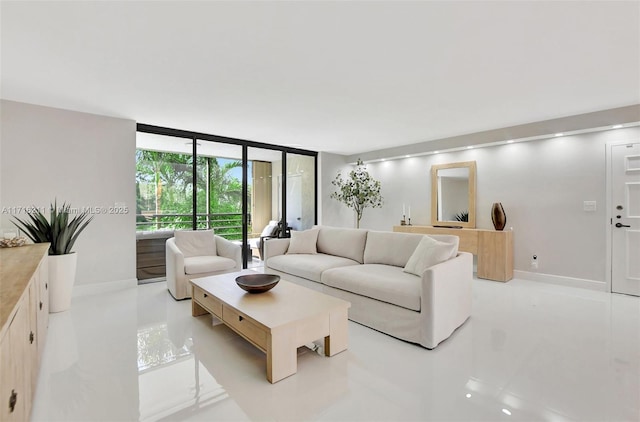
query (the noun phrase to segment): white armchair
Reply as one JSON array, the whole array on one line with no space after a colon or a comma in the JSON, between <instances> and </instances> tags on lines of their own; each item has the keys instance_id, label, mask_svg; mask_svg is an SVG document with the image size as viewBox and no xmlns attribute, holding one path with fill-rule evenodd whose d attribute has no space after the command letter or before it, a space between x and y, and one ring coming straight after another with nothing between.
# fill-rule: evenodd
<instances>
[{"instance_id":1,"label":"white armchair","mask_svg":"<svg viewBox=\"0 0 640 422\"><path fill-rule=\"evenodd\" d=\"M188 280L201 277L238 271L242 269L241 246L214 234L212 230L198 230L196 231L176 231L173 238L166 240L166 274L168 290L176 300L191 298L191 289Z\"/></svg>"}]
</instances>

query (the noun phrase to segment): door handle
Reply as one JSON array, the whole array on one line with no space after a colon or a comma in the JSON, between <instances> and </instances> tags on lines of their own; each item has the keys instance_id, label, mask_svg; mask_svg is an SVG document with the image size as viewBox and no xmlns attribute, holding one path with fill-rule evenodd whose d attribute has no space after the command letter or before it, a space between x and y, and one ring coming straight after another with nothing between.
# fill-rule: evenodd
<instances>
[{"instance_id":1,"label":"door handle","mask_svg":"<svg viewBox=\"0 0 640 422\"><path fill-rule=\"evenodd\" d=\"M632 227L629 225L625 225L618 222L618 223L615 224L615 227L619 228L624 227Z\"/></svg>"}]
</instances>

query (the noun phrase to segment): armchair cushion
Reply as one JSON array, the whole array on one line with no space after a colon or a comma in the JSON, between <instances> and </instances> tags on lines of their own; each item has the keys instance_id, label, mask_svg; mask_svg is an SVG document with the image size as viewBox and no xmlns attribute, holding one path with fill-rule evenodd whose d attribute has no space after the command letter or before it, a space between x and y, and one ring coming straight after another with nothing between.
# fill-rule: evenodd
<instances>
[{"instance_id":1,"label":"armchair cushion","mask_svg":"<svg viewBox=\"0 0 640 422\"><path fill-rule=\"evenodd\" d=\"M177 246L184 256L186 258L198 256L217 256L216 243L213 230L199 230L193 231L181 230L177 230L174 234Z\"/></svg>"},{"instance_id":2,"label":"armchair cushion","mask_svg":"<svg viewBox=\"0 0 640 422\"><path fill-rule=\"evenodd\" d=\"M233 260L228 258L217 256L194 256L184 258L184 268L185 274L191 275L196 274L220 271L231 270L236 266L236 262Z\"/></svg>"}]
</instances>

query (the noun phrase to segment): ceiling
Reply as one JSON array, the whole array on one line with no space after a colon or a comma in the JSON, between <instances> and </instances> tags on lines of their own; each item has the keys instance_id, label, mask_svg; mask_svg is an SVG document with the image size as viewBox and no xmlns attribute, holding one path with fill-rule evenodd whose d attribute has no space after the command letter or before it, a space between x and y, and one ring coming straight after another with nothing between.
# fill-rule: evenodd
<instances>
[{"instance_id":1,"label":"ceiling","mask_svg":"<svg viewBox=\"0 0 640 422\"><path fill-rule=\"evenodd\" d=\"M1 1L1 98L130 119L143 123L346 155L405 145L640 103L640 2L499 1L449 2L423 1L295 1L105 2L71 1L21 2Z\"/></svg>"}]
</instances>

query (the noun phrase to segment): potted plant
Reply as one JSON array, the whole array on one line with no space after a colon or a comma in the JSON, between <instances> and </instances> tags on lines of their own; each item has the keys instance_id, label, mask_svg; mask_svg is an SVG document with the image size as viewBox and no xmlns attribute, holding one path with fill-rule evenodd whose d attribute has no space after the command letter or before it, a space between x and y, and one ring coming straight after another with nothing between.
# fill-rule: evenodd
<instances>
[{"instance_id":1,"label":"potted plant","mask_svg":"<svg viewBox=\"0 0 640 422\"><path fill-rule=\"evenodd\" d=\"M381 188L380 182L371 177L361 159L359 159L356 164L356 168L350 172L348 178L343 179L340 172L331 183L339 189L335 192L331 193L330 197L344 203L349 207L354 209L356 213L357 221L356 227L359 228L363 212L366 207L373 207L371 208L381 207L383 199L380 192Z\"/></svg>"},{"instance_id":2,"label":"potted plant","mask_svg":"<svg viewBox=\"0 0 640 422\"><path fill-rule=\"evenodd\" d=\"M49 222L36 206L33 212L29 214L29 218L22 220L16 217L13 224L24 232L27 237L35 243L50 242L48 263L49 269L49 290L50 312L57 312L64 311L70 308L72 290L75 279L77 260L77 253L72 252L72 247L80 234L93 218L86 210L70 218L71 206L65 203L58 209L56 200L51 206Z\"/></svg>"},{"instance_id":3,"label":"potted plant","mask_svg":"<svg viewBox=\"0 0 640 422\"><path fill-rule=\"evenodd\" d=\"M454 217L456 221L464 222L468 222L469 220L469 212L467 211L462 211L458 213L454 215Z\"/></svg>"}]
</instances>

